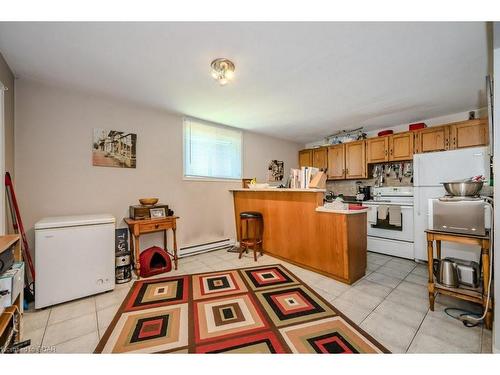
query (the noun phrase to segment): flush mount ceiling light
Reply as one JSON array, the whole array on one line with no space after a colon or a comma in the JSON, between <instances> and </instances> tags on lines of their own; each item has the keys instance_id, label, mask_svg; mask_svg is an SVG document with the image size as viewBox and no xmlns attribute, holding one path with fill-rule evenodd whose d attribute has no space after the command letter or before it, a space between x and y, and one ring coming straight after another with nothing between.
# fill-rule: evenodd
<instances>
[{"instance_id":1,"label":"flush mount ceiling light","mask_svg":"<svg viewBox=\"0 0 500 375\"><path fill-rule=\"evenodd\" d=\"M219 58L211 61L212 74L211 72L213 78L218 81L221 86L226 85L229 81L233 79L235 67L234 63L229 60L225 58Z\"/></svg>"}]
</instances>

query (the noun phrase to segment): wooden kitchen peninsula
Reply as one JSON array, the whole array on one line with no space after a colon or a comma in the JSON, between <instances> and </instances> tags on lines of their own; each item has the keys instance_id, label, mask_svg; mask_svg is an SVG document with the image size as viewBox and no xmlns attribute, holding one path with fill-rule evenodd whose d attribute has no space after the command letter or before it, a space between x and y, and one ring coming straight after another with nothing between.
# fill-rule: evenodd
<instances>
[{"instance_id":1,"label":"wooden kitchen peninsula","mask_svg":"<svg viewBox=\"0 0 500 375\"><path fill-rule=\"evenodd\" d=\"M262 213L264 222L263 245L264 252L289 262L320 273L346 283L351 284L364 276L367 262L367 216L365 210L341 211L331 211L317 208L323 205L323 198L325 190L319 189L236 189L232 190L234 202L236 225L238 236L239 220L239 214L243 211L257 211Z\"/></svg>"}]
</instances>

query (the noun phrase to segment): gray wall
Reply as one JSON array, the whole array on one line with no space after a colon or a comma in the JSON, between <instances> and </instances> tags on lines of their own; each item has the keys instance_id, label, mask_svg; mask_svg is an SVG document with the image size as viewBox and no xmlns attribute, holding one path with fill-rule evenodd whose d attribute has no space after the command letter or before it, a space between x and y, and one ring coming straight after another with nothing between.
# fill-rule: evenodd
<instances>
[{"instance_id":1,"label":"gray wall","mask_svg":"<svg viewBox=\"0 0 500 375\"><path fill-rule=\"evenodd\" d=\"M204 182L183 180L182 153L182 117L158 110L138 106L130 103L54 86L30 80L18 79L16 84L16 181L18 196L26 227L32 239L33 223L46 216L98 213L111 213L117 218L118 226L124 226L122 219L127 216L129 205L138 203L137 199L143 197L159 197L161 202L168 203L181 218L179 222L178 239L180 246L194 245L223 238L234 238L235 229L232 196L228 189L241 186L241 182ZM95 127L108 129L129 131L137 133L137 169L95 167L91 166L92 131ZM243 173L245 177L256 177L260 180L264 179L269 159L284 160L286 170L297 166L300 145L244 131ZM141 247L149 246L151 242L145 241Z\"/></svg>"},{"instance_id":2,"label":"gray wall","mask_svg":"<svg viewBox=\"0 0 500 375\"><path fill-rule=\"evenodd\" d=\"M0 81L9 89L5 94L5 169L13 174L14 170L14 94L15 90L14 83L14 76L12 72L0 52Z\"/></svg>"},{"instance_id":3,"label":"gray wall","mask_svg":"<svg viewBox=\"0 0 500 375\"><path fill-rule=\"evenodd\" d=\"M4 133L4 144L5 148L4 151L5 171L9 171L14 178L14 151L15 147L14 143L14 95L15 91L14 82L14 75L0 52L0 82L9 89L4 94L4 122L5 126ZM5 200L4 204L5 210L5 233L13 233L8 204L6 198L0 198ZM3 184L3 176L1 176L2 182Z\"/></svg>"}]
</instances>

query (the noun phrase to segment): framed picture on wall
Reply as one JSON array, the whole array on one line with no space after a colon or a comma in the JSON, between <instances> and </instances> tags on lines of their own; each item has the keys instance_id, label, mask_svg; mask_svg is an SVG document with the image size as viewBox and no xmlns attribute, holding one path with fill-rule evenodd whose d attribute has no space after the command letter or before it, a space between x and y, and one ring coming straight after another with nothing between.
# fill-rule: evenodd
<instances>
[{"instance_id":1,"label":"framed picture on wall","mask_svg":"<svg viewBox=\"0 0 500 375\"><path fill-rule=\"evenodd\" d=\"M274 182L283 180L284 174L284 161L272 160L269 162L268 169L267 178L268 182Z\"/></svg>"},{"instance_id":2,"label":"framed picture on wall","mask_svg":"<svg viewBox=\"0 0 500 375\"><path fill-rule=\"evenodd\" d=\"M132 133L122 131L110 130L95 128L93 132L92 160L93 166L128 168L136 168L136 151L137 135Z\"/></svg>"},{"instance_id":3,"label":"framed picture on wall","mask_svg":"<svg viewBox=\"0 0 500 375\"><path fill-rule=\"evenodd\" d=\"M166 213L165 208L152 208L149 210L150 214L150 218L153 219L158 218L162 218L166 217Z\"/></svg>"}]
</instances>

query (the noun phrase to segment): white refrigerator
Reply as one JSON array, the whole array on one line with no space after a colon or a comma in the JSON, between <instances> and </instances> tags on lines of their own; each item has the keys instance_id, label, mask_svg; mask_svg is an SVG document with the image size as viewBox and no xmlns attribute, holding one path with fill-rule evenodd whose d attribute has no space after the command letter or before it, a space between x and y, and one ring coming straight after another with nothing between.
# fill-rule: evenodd
<instances>
[{"instance_id":1,"label":"white refrigerator","mask_svg":"<svg viewBox=\"0 0 500 375\"><path fill-rule=\"evenodd\" d=\"M447 193L441 183L483 175L489 180L489 162L488 147L478 147L458 150L418 154L414 154L413 161L414 169L413 173L414 189L414 243L415 259L427 261L427 247L425 231L428 227L428 199L443 197ZM442 242L442 253L444 257L455 257L470 260L478 260L479 255L477 251L471 251L469 246Z\"/></svg>"},{"instance_id":2,"label":"white refrigerator","mask_svg":"<svg viewBox=\"0 0 500 375\"><path fill-rule=\"evenodd\" d=\"M104 214L91 215L70 216L45 218L35 223L35 269L36 273L35 296L35 308L37 309L80 298L114 289L115 283L115 219L112 215Z\"/></svg>"}]
</instances>

